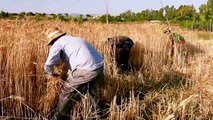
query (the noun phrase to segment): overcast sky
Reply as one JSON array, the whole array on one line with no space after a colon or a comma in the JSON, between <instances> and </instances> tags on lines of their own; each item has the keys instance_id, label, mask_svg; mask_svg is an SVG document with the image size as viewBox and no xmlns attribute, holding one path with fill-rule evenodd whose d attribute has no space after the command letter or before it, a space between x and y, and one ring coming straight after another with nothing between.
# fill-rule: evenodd
<instances>
[{"instance_id":1,"label":"overcast sky","mask_svg":"<svg viewBox=\"0 0 213 120\"><path fill-rule=\"evenodd\" d=\"M24 12L29 12L54 13L68 13L89 14L105 14L106 12L106 0L0 0L0 11L2 10L6 12L17 12L15 13ZM108 2L109 14L114 15L118 15L128 10L130 10L134 12L141 12L142 10L149 9L158 10L163 7L162 6L161 1L165 7L167 5L171 6L173 5L177 8L181 5L194 5L194 7L198 9L201 4L206 4L208 0L108 0Z\"/></svg>"}]
</instances>

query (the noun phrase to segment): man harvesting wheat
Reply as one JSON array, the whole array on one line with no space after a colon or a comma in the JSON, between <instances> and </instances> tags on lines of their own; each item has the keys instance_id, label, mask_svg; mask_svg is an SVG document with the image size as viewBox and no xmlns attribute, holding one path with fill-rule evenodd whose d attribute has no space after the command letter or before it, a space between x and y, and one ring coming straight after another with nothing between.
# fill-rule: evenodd
<instances>
[{"instance_id":1,"label":"man harvesting wheat","mask_svg":"<svg viewBox=\"0 0 213 120\"><path fill-rule=\"evenodd\" d=\"M111 49L111 57L113 57L116 63L116 66L123 71L127 71L129 67L129 57L131 49L132 48L134 44L133 40L126 36L113 36L115 37L108 38L107 43L110 45Z\"/></svg>"},{"instance_id":2,"label":"man harvesting wheat","mask_svg":"<svg viewBox=\"0 0 213 120\"><path fill-rule=\"evenodd\" d=\"M164 34L168 35L170 40L169 41L167 45L168 49L169 47L168 53L169 51L169 58L172 64L173 60L173 59L175 55L179 55L182 56L187 57L186 54L185 42L185 38L181 35L177 33L173 32L171 32L171 30L167 28L164 32Z\"/></svg>"},{"instance_id":3,"label":"man harvesting wheat","mask_svg":"<svg viewBox=\"0 0 213 120\"><path fill-rule=\"evenodd\" d=\"M85 94L87 90L88 90L91 95L96 100L98 96L97 91L98 85L101 79L102 79L104 62L103 58L95 48L90 44L81 38L68 35L64 32L56 27L54 27L47 30L47 45L50 46L49 53L48 57L44 66L45 71L49 77L57 76L54 72L54 65L55 65L61 60L65 63L69 70L68 71L68 76L63 85L63 88L59 96L59 100L58 104L57 111L55 114L53 119L58 120L64 120L69 119L69 115L73 106L76 101L80 99L81 95L81 94Z\"/></svg>"}]
</instances>

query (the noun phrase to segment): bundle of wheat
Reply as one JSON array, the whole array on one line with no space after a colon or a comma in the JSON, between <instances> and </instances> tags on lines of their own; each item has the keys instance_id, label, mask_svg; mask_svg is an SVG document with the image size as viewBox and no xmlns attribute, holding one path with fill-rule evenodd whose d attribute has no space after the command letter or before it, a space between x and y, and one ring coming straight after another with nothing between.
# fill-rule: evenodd
<instances>
[{"instance_id":1,"label":"bundle of wheat","mask_svg":"<svg viewBox=\"0 0 213 120\"><path fill-rule=\"evenodd\" d=\"M41 97L39 103L38 101L39 106L38 104L38 110L41 111L42 111L42 113L46 115L52 111L56 107L58 99L60 88L59 84L60 82L60 78L55 77L51 77L47 79L47 88L46 92L47 91L46 95L45 95Z\"/></svg>"}]
</instances>

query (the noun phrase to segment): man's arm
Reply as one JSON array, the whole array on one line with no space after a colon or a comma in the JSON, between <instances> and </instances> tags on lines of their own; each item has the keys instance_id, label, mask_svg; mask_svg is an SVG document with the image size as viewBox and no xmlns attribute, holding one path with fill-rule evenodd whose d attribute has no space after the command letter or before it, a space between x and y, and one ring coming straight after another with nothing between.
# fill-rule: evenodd
<instances>
[{"instance_id":1,"label":"man's arm","mask_svg":"<svg viewBox=\"0 0 213 120\"><path fill-rule=\"evenodd\" d=\"M57 64L60 59L60 53L62 52L61 48L60 48L56 46L52 46L50 49L48 57L45 63L44 68L45 72L49 75L54 75L54 69L53 69L55 64Z\"/></svg>"}]
</instances>

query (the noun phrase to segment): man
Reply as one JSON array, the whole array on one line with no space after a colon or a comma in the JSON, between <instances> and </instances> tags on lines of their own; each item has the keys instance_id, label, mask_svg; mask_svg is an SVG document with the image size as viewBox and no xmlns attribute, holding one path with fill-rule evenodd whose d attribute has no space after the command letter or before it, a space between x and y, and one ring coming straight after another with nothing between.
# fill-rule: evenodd
<instances>
[{"instance_id":1,"label":"man","mask_svg":"<svg viewBox=\"0 0 213 120\"><path fill-rule=\"evenodd\" d=\"M129 37L123 36L117 36L113 37L107 39L109 40L107 41L111 47L111 56L115 59L116 65L119 68L123 71L127 71L129 67L129 57L131 49L134 44L134 42Z\"/></svg>"},{"instance_id":2,"label":"man","mask_svg":"<svg viewBox=\"0 0 213 120\"><path fill-rule=\"evenodd\" d=\"M45 72L46 72L48 76L57 76L54 72L53 66L57 64L59 60L61 60L65 63L68 68L68 76L63 85L63 88L59 96L59 100L58 104L57 111L54 116L54 119L58 120L65 119L63 120L69 119L69 116L75 102L76 101L80 100L82 94L86 94L87 89L91 95L94 99L98 99L97 90L100 81L98 80L101 80L103 75L103 69L104 61L102 56L98 53L94 47L90 44L84 40L78 37L74 37L70 35L68 35L64 32L56 27L54 27L47 30L47 45L51 47L50 48L48 57L44 66Z\"/></svg>"},{"instance_id":3,"label":"man","mask_svg":"<svg viewBox=\"0 0 213 120\"><path fill-rule=\"evenodd\" d=\"M173 62L173 58L175 53L177 53L181 55L185 55L187 53L183 53L185 52L185 38L181 35L177 33L173 32L171 32L171 31L168 27L164 32L164 34L168 35L170 40L169 41L167 44L167 46L169 50L169 57L171 61L172 62Z\"/></svg>"}]
</instances>

